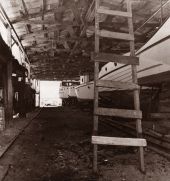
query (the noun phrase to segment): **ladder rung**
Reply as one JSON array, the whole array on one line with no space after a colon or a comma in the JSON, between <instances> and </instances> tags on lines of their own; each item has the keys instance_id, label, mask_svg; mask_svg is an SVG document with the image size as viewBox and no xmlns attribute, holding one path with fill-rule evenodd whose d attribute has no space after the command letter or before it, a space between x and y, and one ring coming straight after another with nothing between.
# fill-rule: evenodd
<instances>
[{"instance_id":1,"label":"ladder rung","mask_svg":"<svg viewBox=\"0 0 170 181\"><path fill-rule=\"evenodd\" d=\"M118 11L105 9L101 6L97 11L97 13L110 15L117 16L121 16L131 18L132 17L132 13L128 12Z\"/></svg>"},{"instance_id":2,"label":"ladder rung","mask_svg":"<svg viewBox=\"0 0 170 181\"><path fill-rule=\"evenodd\" d=\"M99 108L95 108L94 114L96 115L107 116L112 116L126 118L142 119L142 113L139 109L139 111L135 110L119 109L105 108L97 107Z\"/></svg>"},{"instance_id":3,"label":"ladder rung","mask_svg":"<svg viewBox=\"0 0 170 181\"><path fill-rule=\"evenodd\" d=\"M113 88L127 90L135 90L139 89L139 86L138 85L131 82L124 82L109 80L97 80L96 82L96 86L101 87Z\"/></svg>"},{"instance_id":4,"label":"ladder rung","mask_svg":"<svg viewBox=\"0 0 170 181\"><path fill-rule=\"evenodd\" d=\"M91 59L98 62L112 62L124 64L133 65L139 65L139 59L138 57L130 56L125 56L119 55L108 53L92 53L92 55Z\"/></svg>"},{"instance_id":5,"label":"ladder rung","mask_svg":"<svg viewBox=\"0 0 170 181\"><path fill-rule=\"evenodd\" d=\"M143 147L147 146L147 144L146 139L136 138L126 138L112 137L96 136L92 136L92 144L110 145L123 146L130 146Z\"/></svg>"},{"instance_id":6,"label":"ladder rung","mask_svg":"<svg viewBox=\"0 0 170 181\"><path fill-rule=\"evenodd\" d=\"M97 35L101 36L102 37L110 38L119 39L123 40L134 41L134 36L130 34L126 33L110 32L112 31L102 30L97 30Z\"/></svg>"}]
</instances>

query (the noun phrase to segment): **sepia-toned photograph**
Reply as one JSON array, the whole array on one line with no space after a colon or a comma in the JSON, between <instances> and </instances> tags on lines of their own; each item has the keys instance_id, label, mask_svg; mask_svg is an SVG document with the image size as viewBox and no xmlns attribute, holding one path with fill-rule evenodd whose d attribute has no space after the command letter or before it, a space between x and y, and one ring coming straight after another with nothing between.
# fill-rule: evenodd
<instances>
[{"instance_id":1,"label":"sepia-toned photograph","mask_svg":"<svg viewBox=\"0 0 170 181\"><path fill-rule=\"evenodd\" d=\"M0 0L0 141L0 181L170 181L170 0Z\"/></svg>"}]
</instances>

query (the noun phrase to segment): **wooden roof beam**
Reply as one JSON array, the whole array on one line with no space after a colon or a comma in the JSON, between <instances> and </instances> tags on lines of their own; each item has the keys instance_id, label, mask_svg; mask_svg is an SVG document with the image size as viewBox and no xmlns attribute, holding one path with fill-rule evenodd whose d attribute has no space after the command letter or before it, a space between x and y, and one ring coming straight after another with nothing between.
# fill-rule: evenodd
<instances>
[{"instance_id":1,"label":"wooden roof beam","mask_svg":"<svg viewBox=\"0 0 170 181\"><path fill-rule=\"evenodd\" d=\"M48 75L54 74L58 75L62 74L66 74L69 75L67 74L73 75L71 74L78 75L79 75L79 71L77 71L77 69L74 71L69 72L66 70L59 70L45 69L47 70L42 70L39 72L35 72L31 71L31 75L40 75L44 73L46 73Z\"/></svg>"},{"instance_id":2,"label":"wooden roof beam","mask_svg":"<svg viewBox=\"0 0 170 181\"><path fill-rule=\"evenodd\" d=\"M42 0L42 20L44 20L44 16L45 16L44 12L46 11L46 0ZM45 29L45 25L43 23L42 28L43 31Z\"/></svg>"},{"instance_id":3,"label":"wooden roof beam","mask_svg":"<svg viewBox=\"0 0 170 181\"><path fill-rule=\"evenodd\" d=\"M28 8L27 10L26 4L24 0L20 0L19 2L21 2L19 4L21 9L20 14L21 12L24 13L25 14L23 15L28 17L29 15ZM27 32L27 33L31 33L31 28L30 24L25 24L25 28ZM23 9L23 12L22 11Z\"/></svg>"},{"instance_id":4,"label":"wooden roof beam","mask_svg":"<svg viewBox=\"0 0 170 181\"><path fill-rule=\"evenodd\" d=\"M78 37L82 37L83 36L85 32L87 27L86 28L86 23L93 20L93 17L92 19L94 9L93 6L95 2L94 0L93 0L89 7L88 8L86 12L86 16L85 16L83 21L84 23L84 25L80 33L80 36ZM80 41L81 40L77 41L76 41L73 48L72 49L71 53L69 54L72 56L78 45Z\"/></svg>"},{"instance_id":5,"label":"wooden roof beam","mask_svg":"<svg viewBox=\"0 0 170 181\"><path fill-rule=\"evenodd\" d=\"M21 22L18 22L18 24L23 25L28 24L43 25L54 25L59 26L64 25L67 26L65 25L70 25L74 26L75 25L71 22L66 21L61 23L62 22L57 22L54 20L49 19L47 20L32 20L28 19Z\"/></svg>"},{"instance_id":6,"label":"wooden roof beam","mask_svg":"<svg viewBox=\"0 0 170 181\"><path fill-rule=\"evenodd\" d=\"M54 13L63 11L64 8L63 7L57 8L56 8L48 10L43 11L42 9L41 11L37 13L29 14L29 16L23 17L19 16L14 18L11 18L11 23L14 24L21 22L20 23L27 21L25 20L27 20L35 18L42 17L42 14L46 15L53 14Z\"/></svg>"},{"instance_id":7,"label":"wooden roof beam","mask_svg":"<svg viewBox=\"0 0 170 181\"><path fill-rule=\"evenodd\" d=\"M44 38L44 39L40 37L37 37L39 38L33 36L33 37L28 38L30 39L25 39L21 42L23 42L23 44L28 44L26 45L25 45L25 49L26 47L28 51L28 48L34 48L40 46L38 45L42 46L39 44L45 44L43 45L50 43L50 42L57 43L61 45L63 44L63 41L55 39L48 38ZM79 38L75 37L76 38L72 37L74 38L69 37L71 38L66 38L65 41L74 42L72 41L79 40ZM32 44L36 39L37 45L34 45ZM52 47L55 48L55 47L56 46Z\"/></svg>"},{"instance_id":8,"label":"wooden roof beam","mask_svg":"<svg viewBox=\"0 0 170 181\"><path fill-rule=\"evenodd\" d=\"M59 70L53 69L49 69L51 68L47 69L44 69L40 71L36 71L35 73L35 71L31 71L32 76L34 74L35 75L39 74L37 75L40 75L44 73L48 74L48 75L52 74L53 71L54 73L59 75L63 73L71 74L75 74L73 75L77 74L78 76L79 72L80 71L77 71L79 69L74 70L76 71L71 71L69 72L65 69L66 70L61 70L57 69Z\"/></svg>"},{"instance_id":9,"label":"wooden roof beam","mask_svg":"<svg viewBox=\"0 0 170 181\"><path fill-rule=\"evenodd\" d=\"M74 15L76 21L79 25L81 22L81 18L80 20L81 15L78 8L77 7L75 3L73 3L71 7L71 9Z\"/></svg>"},{"instance_id":10,"label":"wooden roof beam","mask_svg":"<svg viewBox=\"0 0 170 181\"><path fill-rule=\"evenodd\" d=\"M47 76L49 77L45 76L36 76L32 75L32 78L35 78L41 80L56 80L60 81L69 80L79 80L79 76L70 76L72 77L64 76L59 75L61 76Z\"/></svg>"},{"instance_id":11,"label":"wooden roof beam","mask_svg":"<svg viewBox=\"0 0 170 181\"><path fill-rule=\"evenodd\" d=\"M24 13L27 17L29 15L28 10L26 6L26 4L24 0L20 0L20 3L19 3L22 10L24 10Z\"/></svg>"},{"instance_id":12,"label":"wooden roof beam","mask_svg":"<svg viewBox=\"0 0 170 181\"><path fill-rule=\"evenodd\" d=\"M24 34L20 36L20 38L21 40L36 36L42 34L47 33L54 32L67 27L70 26L74 26L74 25L70 23L71 24L67 24L65 23L61 24L55 23L57 24L53 24L56 26L50 27L49 28L45 30L39 29L41 30L37 30L37 31L30 34Z\"/></svg>"},{"instance_id":13,"label":"wooden roof beam","mask_svg":"<svg viewBox=\"0 0 170 181\"><path fill-rule=\"evenodd\" d=\"M50 47L48 48L45 49L45 48L42 50L39 49L41 48L29 48L33 51L41 52L53 50L54 52L59 53L67 53L68 52L69 54L70 50L66 49L58 49ZM46 45L42 45L42 47L44 46Z\"/></svg>"},{"instance_id":14,"label":"wooden roof beam","mask_svg":"<svg viewBox=\"0 0 170 181\"><path fill-rule=\"evenodd\" d=\"M146 24L152 19L160 12L162 11L162 8L166 7L170 2L170 0L167 0L163 5L161 0L161 5L156 12L149 17L142 25L135 30L135 33L139 31L143 28L144 25L145 27L145 23Z\"/></svg>"}]
</instances>

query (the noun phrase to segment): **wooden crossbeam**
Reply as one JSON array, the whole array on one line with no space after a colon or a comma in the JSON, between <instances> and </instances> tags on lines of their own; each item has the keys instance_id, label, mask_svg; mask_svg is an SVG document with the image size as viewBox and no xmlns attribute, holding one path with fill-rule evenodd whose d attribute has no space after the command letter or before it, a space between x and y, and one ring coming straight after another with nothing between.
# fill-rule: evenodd
<instances>
[{"instance_id":1,"label":"wooden crossbeam","mask_svg":"<svg viewBox=\"0 0 170 181\"><path fill-rule=\"evenodd\" d=\"M36 36L37 37L31 37L27 39L22 40L23 45L24 44L28 44L30 45L25 45L25 47L28 51L29 48L33 48L36 46L32 43L36 40L37 44L38 45L46 43L55 42L59 44L63 44L63 40L62 40L55 38L44 38ZM68 42L72 42L80 39L77 37L71 37L69 38L65 38L64 40ZM36 47L38 47L37 45Z\"/></svg>"},{"instance_id":2,"label":"wooden crossbeam","mask_svg":"<svg viewBox=\"0 0 170 181\"><path fill-rule=\"evenodd\" d=\"M57 8L52 9L48 10L44 10L46 11L41 10L40 12L36 13L30 14L26 17L22 17L20 16L13 18L11 18L11 23L13 24L24 22L29 19L33 19L38 17L42 17L43 12L45 16L46 15L47 15L59 12L62 12L64 9L64 7L59 7Z\"/></svg>"},{"instance_id":3,"label":"wooden crossbeam","mask_svg":"<svg viewBox=\"0 0 170 181\"><path fill-rule=\"evenodd\" d=\"M39 52L48 51L52 50L59 53L66 52L70 52L70 50L68 49L59 49L50 47L44 48L42 47L46 46L50 46L52 44L39 44L42 46L40 46L36 48L37 47L29 48L30 51L34 51Z\"/></svg>"},{"instance_id":4,"label":"wooden crossbeam","mask_svg":"<svg viewBox=\"0 0 170 181\"><path fill-rule=\"evenodd\" d=\"M80 24L81 20L80 19L81 15L79 10L76 4L74 3L75 4L71 4L71 9L78 24Z\"/></svg>"},{"instance_id":5,"label":"wooden crossbeam","mask_svg":"<svg viewBox=\"0 0 170 181\"><path fill-rule=\"evenodd\" d=\"M105 108L97 107L99 108L95 108L94 113L96 115L107 116L111 116L125 118L141 119L142 117L142 112L140 111L135 110L119 109Z\"/></svg>"},{"instance_id":6,"label":"wooden crossbeam","mask_svg":"<svg viewBox=\"0 0 170 181\"><path fill-rule=\"evenodd\" d=\"M18 22L18 25L32 24L37 25L52 25L61 26L62 24L61 22L56 22L56 21L52 19L42 20L32 20L28 19L30 20L26 20L22 22ZM73 23L70 21L68 22L64 22L63 21L63 25L65 23L65 25L70 25Z\"/></svg>"},{"instance_id":7,"label":"wooden crossbeam","mask_svg":"<svg viewBox=\"0 0 170 181\"><path fill-rule=\"evenodd\" d=\"M26 4L24 0L20 0L20 5L22 6L22 10L23 9L25 14L28 15L29 14L28 11Z\"/></svg>"},{"instance_id":8,"label":"wooden crossbeam","mask_svg":"<svg viewBox=\"0 0 170 181\"><path fill-rule=\"evenodd\" d=\"M100 35L98 36L109 38L118 39L130 41L134 41L134 36L130 34L126 33L110 32L112 31L102 30L97 30L97 35Z\"/></svg>"},{"instance_id":9,"label":"wooden crossbeam","mask_svg":"<svg viewBox=\"0 0 170 181\"><path fill-rule=\"evenodd\" d=\"M113 88L117 89L128 90L135 90L140 88L138 85L131 82L122 82L118 81L106 80L97 80L96 82L96 86L101 87Z\"/></svg>"},{"instance_id":10,"label":"wooden crossbeam","mask_svg":"<svg viewBox=\"0 0 170 181\"><path fill-rule=\"evenodd\" d=\"M54 27L50 27L46 30L42 30L42 29L36 31L30 34L24 34L20 36L20 38L21 40L35 37L35 36L40 35L46 33L48 33L55 32L55 31L63 29L69 26L71 26L72 28L73 24L69 24L68 22L68 24L64 23L63 24L59 23L61 24L55 23L54 22Z\"/></svg>"},{"instance_id":11,"label":"wooden crossbeam","mask_svg":"<svg viewBox=\"0 0 170 181\"><path fill-rule=\"evenodd\" d=\"M87 12L83 20L83 22L87 23L88 21L88 23L93 21L94 17L94 12L93 14L94 10L94 7L93 6L95 2L95 0L93 0L89 7L87 7L86 12ZM83 28L81 30L79 37L82 38L85 33L87 28L86 24L84 24ZM72 49L71 53L70 54L70 55L74 55L73 54L79 44L80 40L78 41L76 41L73 48Z\"/></svg>"},{"instance_id":12,"label":"wooden crossbeam","mask_svg":"<svg viewBox=\"0 0 170 181\"><path fill-rule=\"evenodd\" d=\"M122 64L133 65L139 65L139 59L138 57L130 56L126 56L113 54L107 53L92 53L91 58L93 60L99 62L113 62Z\"/></svg>"},{"instance_id":13,"label":"wooden crossbeam","mask_svg":"<svg viewBox=\"0 0 170 181\"><path fill-rule=\"evenodd\" d=\"M42 18L40 19L44 20L45 14L44 13L46 9L46 0L42 0ZM42 30L46 29L45 28L45 25L42 25Z\"/></svg>"},{"instance_id":14,"label":"wooden crossbeam","mask_svg":"<svg viewBox=\"0 0 170 181\"><path fill-rule=\"evenodd\" d=\"M29 16L29 14L26 4L24 0L18 0L20 1L19 5L20 4L21 11L22 9L24 11L24 15ZM31 33L31 28L30 24L25 24L25 26L27 33Z\"/></svg>"},{"instance_id":15,"label":"wooden crossbeam","mask_svg":"<svg viewBox=\"0 0 170 181\"><path fill-rule=\"evenodd\" d=\"M45 75L37 76L31 75L32 78L35 78L39 80L52 80L52 79L60 81L66 80L70 80L73 79L74 80L79 78L79 76L73 75L69 76L71 75L67 76L69 75L63 75L65 76L61 75L60 76L58 75Z\"/></svg>"},{"instance_id":16,"label":"wooden crossbeam","mask_svg":"<svg viewBox=\"0 0 170 181\"><path fill-rule=\"evenodd\" d=\"M101 5L100 7L97 11L97 13L110 15L117 16L127 17L132 18L132 14L128 12L125 12L112 10L104 9Z\"/></svg>"},{"instance_id":17,"label":"wooden crossbeam","mask_svg":"<svg viewBox=\"0 0 170 181\"><path fill-rule=\"evenodd\" d=\"M126 138L112 137L96 136L92 136L92 143L94 144L109 145L124 146L132 146L137 147L141 146L143 147L147 146L147 143L145 139L133 138Z\"/></svg>"}]
</instances>

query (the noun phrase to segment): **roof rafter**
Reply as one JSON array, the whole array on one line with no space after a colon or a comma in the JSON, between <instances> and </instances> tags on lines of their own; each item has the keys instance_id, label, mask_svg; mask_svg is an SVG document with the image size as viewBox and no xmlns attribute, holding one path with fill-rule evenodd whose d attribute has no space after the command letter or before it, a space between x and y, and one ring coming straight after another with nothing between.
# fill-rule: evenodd
<instances>
[{"instance_id":1,"label":"roof rafter","mask_svg":"<svg viewBox=\"0 0 170 181\"><path fill-rule=\"evenodd\" d=\"M43 12L45 16L46 15L52 14L58 12L60 12L64 11L65 8L63 7L59 7L61 8L56 8L48 10L43 11L42 9L41 11L37 13L29 14L29 16L23 17L19 16L14 18L11 18L11 23L14 24L21 22L25 22L27 20L35 18L42 17Z\"/></svg>"},{"instance_id":2,"label":"roof rafter","mask_svg":"<svg viewBox=\"0 0 170 181\"><path fill-rule=\"evenodd\" d=\"M30 34L24 34L20 36L20 38L21 40L34 37L35 36L46 33L54 32L67 27L70 26L74 26L70 24L71 25L61 24L60 25L56 24L59 26L49 27L49 28L45 30L39 29L41 30L37 30L37 31Z\"/></svg>"},{"instance_id":3,"label":"roof rafter","mask_svg":"<svg viewBox=\"0 0 170 181\"><path fill-rule=\"evenodd\" d=\"M19 0L20 10L21 8L20 13L22 13L25 15L23 16L29 16L29 14L26 4L24 0ZM31 28L30 24L25 24L26 31L29 33L31 33ZM22 12L22 11L23 11L24 12Z\"/></svg>"},{"instance_id":4,"label":"roof rafter","mask_svg":"<svg viewBox=\"0 0 170 181\"><path fill-rule=\"evenodd\" d=\"M46 10L46 0L42 0L42 20L44 20L44 15L45 17L44 13ZM45 28L44 23L42 26L43 31Z\"/></svg>"}]
</instances>

